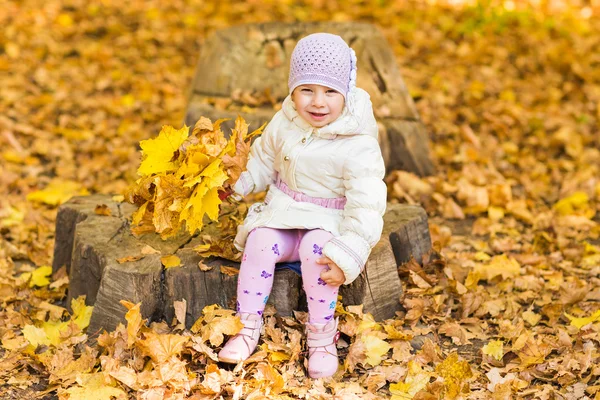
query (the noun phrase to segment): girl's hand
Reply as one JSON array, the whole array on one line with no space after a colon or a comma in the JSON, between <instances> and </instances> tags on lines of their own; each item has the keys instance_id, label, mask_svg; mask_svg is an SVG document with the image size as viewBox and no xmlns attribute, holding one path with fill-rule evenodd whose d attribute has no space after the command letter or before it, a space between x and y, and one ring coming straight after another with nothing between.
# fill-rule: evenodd
<instances>
[{"instance_id":1,"label":"girl's hand","mask_svg":"<svg viewBox=\"0 0 600 400\"><path fill-rule=\"evenodd\" d=\"M334 286L339 286L343 284L346 280L344 272L340 269L338 265L333 262L332 260L327 257L323 257L316 260L317 264L324 265L328 265L329 268L326 268L321 272L320 277L323 281L329 285Z\"/></svg>"}]
</instances>

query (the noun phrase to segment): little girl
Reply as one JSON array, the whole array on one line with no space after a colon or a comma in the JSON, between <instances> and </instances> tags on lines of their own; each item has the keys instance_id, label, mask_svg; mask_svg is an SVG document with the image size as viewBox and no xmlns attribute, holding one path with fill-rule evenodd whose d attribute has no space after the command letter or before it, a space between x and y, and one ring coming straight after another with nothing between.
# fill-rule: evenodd
<instances>
[{"instance_id":1,"label":"little girl","mask_svg":"<svg viewBox=\"0 0 600 400\"><path fill-rule=\"evenodd\" d=\"M247 359L256 348L262 325L262 314L272 287L275 263L301 261L301 272L308 303L307 343L309 348L308 372L312 379L334 375L338 367L336 343L338 321L334 317L339 285L352 283L362 271L372 248L380 240L386 203L385 168L377 138L378 131L369 95L355 86L357 69L355 52L339 36L318 32L299 41L292 53L288 85L290 93L263 133L252 145L246 170L233 188L236 194L243 196L269 188L264 203L253 203L243 224L239 226L234 244L243 254L238 280L237 299L237 312L244 326L241 332L229 340L219 353L220 361L235 363Z\"/></svg>"}]
</instances>

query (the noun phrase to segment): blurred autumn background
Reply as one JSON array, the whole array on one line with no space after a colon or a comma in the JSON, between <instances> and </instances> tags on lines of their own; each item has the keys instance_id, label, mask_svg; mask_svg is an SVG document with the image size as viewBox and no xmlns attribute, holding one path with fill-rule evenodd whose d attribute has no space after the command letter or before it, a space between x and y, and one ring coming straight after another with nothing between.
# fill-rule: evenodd
<instances>
[{"instance_id":1,"label":"blurred autumn background","mask_svg":"<svg viewBox=\"0 0 600 400\"><path fill-rule=\"evenodd\" d=\"M599 398L600 262L600 170L600 1L422 1L352 0L147 1L7 0L0 2L0 282L0 395L7 399L110 399L317 398L360 399L377 398L570 399ZM365 21L379 26L395 52L403 78L429 132L436 174L425 179L398 170L387 178L390 200L421 205L429 212L431 235L443 257L423 266L411 265L403 271L403 312L396 319L375 323L357 308L341 311L348 334L343 370L333 381L313 382L304 376L299 341L301 327L283 332L273 319L265 337L271 344L257 360L234 370L214 363L211 343L163 324L141 329L138 313L129 313L129 330L101 335L96 346L84 333L90 308L77 301L69 315L64 299L69 279L62 272L49 277L57 206L75 195L91 193L120 194L135 178L140 159L138 141L156 136L163 125L181 126L199 51L205 38L213 31L239 23L306 20ZM411 348L408 339L420 334L428 337L420 351Z\"/></svg>"}]
</instances>

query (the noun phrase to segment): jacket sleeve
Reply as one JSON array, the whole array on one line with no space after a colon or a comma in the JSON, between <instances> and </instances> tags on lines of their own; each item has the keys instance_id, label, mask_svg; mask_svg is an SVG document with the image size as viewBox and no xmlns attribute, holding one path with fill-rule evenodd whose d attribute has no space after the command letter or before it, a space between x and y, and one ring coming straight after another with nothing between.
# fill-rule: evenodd
<instances>
[{"instance_id":1,"label":"jacket sleeve","mask_svg":"<svg viewBox=\"0 0 600 400\"><path fill-rule=\"evenodd\" d=\"M234 193L245 196L253 192L260 192L266 190L267 186L274 182L276 177L276 172L274 168L275 150L275 140L276 120L279 116L279 112L269 123L263 133L257 138L256 138L251 146L249 157L246 167L246 171L241 174L238 180L233 187Z\"/></svg>"},{"instance_id":2,"label":"jacket sleeve","mask_svg":"<svg viewBox=\"0 0 600 400\"><path fill-rule=\"evenodd\" d=\"M383 216L386 207L387 189L383 179L385 175L385 168L379 145L375 138L368 137L368 142L355 145L356 151L349 155L345 162L343 176L347 202L343 212L343 218L340 228L340 235L331 239L323 248L323 254L328 257L340 267L344 273L346 278L345 284L350 284L358 277L363 270L372 248L377 244L380 239L383 228Z\"/></svg>"}]
</instances>

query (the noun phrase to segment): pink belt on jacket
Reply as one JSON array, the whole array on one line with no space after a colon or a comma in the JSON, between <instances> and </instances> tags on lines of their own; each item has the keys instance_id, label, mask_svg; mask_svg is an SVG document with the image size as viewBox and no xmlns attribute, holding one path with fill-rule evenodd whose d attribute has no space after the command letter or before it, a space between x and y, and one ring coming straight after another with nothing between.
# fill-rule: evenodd
<instances>
[{"instance_id":1,"label":"pink belt on jacket","mask_svg":"<svg viewBox=\"0 0 600 400\"><path fill-rule=\"evenodd\" d=\"M339 209L344 209L345 205L347 201L346 197L332 198L325 198L315 197L309 196L303 193L295 191L289 188L286 183L282 181L279 177L277 177L275 185L280 190L292 198L296 201L301 202L306 202L318 205L326 208Z\"/></svg>"}]
</instances>

